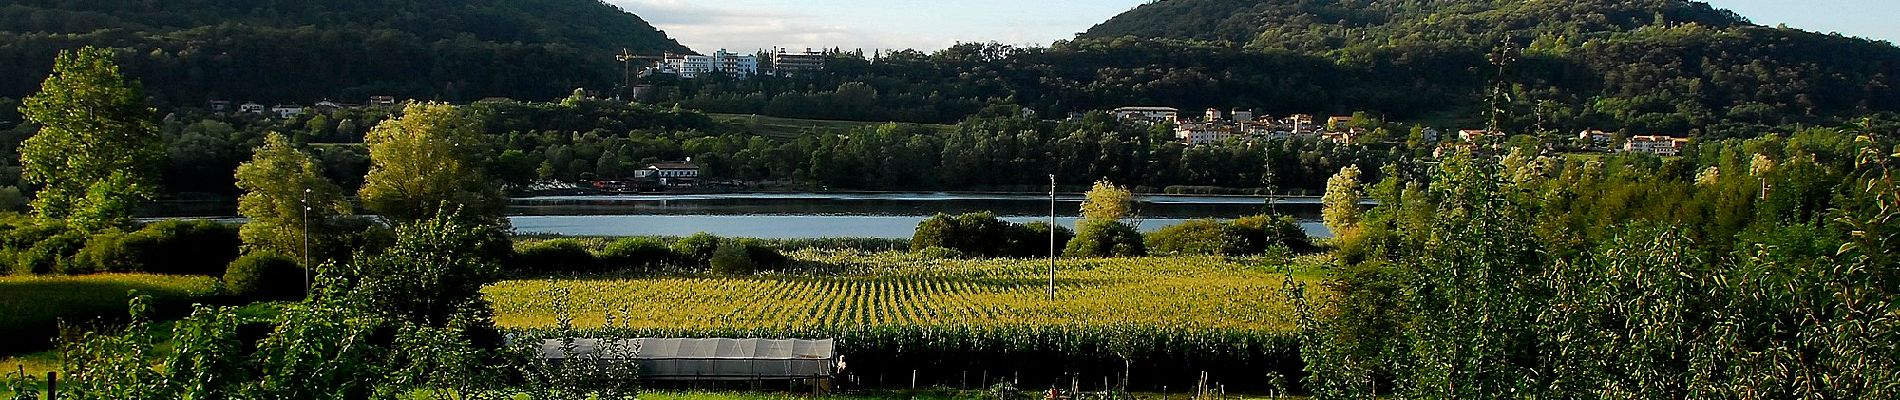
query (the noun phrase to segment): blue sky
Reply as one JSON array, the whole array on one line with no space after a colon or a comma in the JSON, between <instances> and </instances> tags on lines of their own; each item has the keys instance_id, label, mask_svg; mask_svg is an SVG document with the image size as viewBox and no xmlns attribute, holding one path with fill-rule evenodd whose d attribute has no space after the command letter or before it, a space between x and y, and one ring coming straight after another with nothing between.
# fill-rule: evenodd
<instances>
[{"instance_id":1,"label":"blue sky","mask_svg":"<svg viewBox=\"0 0 1900 400\"><path fill-rule=\"evenodd\" d=\"M743 52L773 48L836 47L874 49L914 48L926 51L940 49L958 42L998 42L1039 46L1070 38L1099 22L1137 6L1146 0L880 0L607 0L640 15L696 51L709 52L723 48ZM1795 28L1900 42L1900 24L1894 21L1900 14L1900 0L1709 0L1716 7L1734 10L1761 25L1785 23Z\"/></svg>"}]
</instances>

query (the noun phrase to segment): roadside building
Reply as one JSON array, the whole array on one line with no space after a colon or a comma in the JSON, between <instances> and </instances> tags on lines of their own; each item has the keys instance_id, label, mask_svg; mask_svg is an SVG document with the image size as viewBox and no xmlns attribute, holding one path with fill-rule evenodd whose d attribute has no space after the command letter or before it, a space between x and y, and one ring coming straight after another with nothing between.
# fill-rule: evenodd
<instances>
[{"instance_id":1,"label":"roadside building","mask_svg":"<svg viewBox=\"0 0 1900 400\"><path fill-rule=\"evenodd\" d=\"M1607 148L1610 144L1613 138L1611 134L1607 132L1599 130L1584 130L1579 133L1578 138L1584 145L1593 148Z\"/></svg>"},{"instance_id":2,"label":"roadside building","mask_svg":"<svg viewBox=\"0 0 1900 400\"><path fill-rule=\"evenodd\" d=\"M635 172L634 177L638 179L643 179L655 181L662 186L689 186L697 183L700 173L700 169L689 157L686 161L674 162L663 162L651 164L644 169Z\"/></svg>"},{"instance_id":3,"label":"roadside building","mask_svg":"<svg viewBox=\"0 0 1900 400\"><path fill-rule=\"evenodd\" d=\"M266 111L266 107L264 105L256 103L244 103L244 104L239 105L238 111L242 113L262 114Z\"/></svg>"},{"instance_id":4,"label":"roadside building","mask_svg":"<svg viewBox=\"0 0 1900 400\"><path fill-rule=\"evenodd\" d=\"M1157 107L1131 106L1118 108L1114 110L1115 116L1119 119L1144 121L1152 123L1171 123L1178 124L1179 109L1168 107Z\"/></svg>"}]
</instances>

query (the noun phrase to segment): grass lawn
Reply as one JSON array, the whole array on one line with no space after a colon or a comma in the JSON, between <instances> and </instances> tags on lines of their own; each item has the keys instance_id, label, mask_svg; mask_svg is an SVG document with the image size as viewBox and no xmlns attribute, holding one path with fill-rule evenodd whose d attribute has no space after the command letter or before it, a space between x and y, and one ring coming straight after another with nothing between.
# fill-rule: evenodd
<instances>
[{"instance_id":1,"label":"grass lawn","mask_svg":"<svg viewBox=\"0 0 1900 400\"><path fill-rule=\"evenodd\" d=\"M818 132L830 132L846 130L859 127L883 125L887 122L844 121L836 120L818 120L783 118L758 115L730 114L706 114L715 121L739 127L757 135L780 138L794 138ZM933 124L915 124L903 123L907 125L920 125L942 132L953 130L954 126Z\"/></svg>"},{"instance_id":2,"label":"grass lawn","mask_svg":"<svg viewBox=\"0 0 1900 400\"><path fill-rule=\"evenodd\" d=\"M127 315L129 293L133 291L152 296L154 312L180 312L194 302L206 301L218 295L219 285L217 278L197 276L171 276L136 274L100 274L80 276L0 276L0 310L7 310L0 314L0 356L48 349L61 321L80 326L105 321L123 320Z\"/></svg>"},{"instance_id":3,"label":"grass lawn","mask_svg":"<svg viewBox=\"0 0 1900 400\"><path fill-rule=\"evenodd\" d=\"M788 254L798 263L831 267L827 272L744 277L684 276L620 279L513 280L495 283L483 291L495 307L497 324L505 328L544 328L557 326L556 298L560 297L579 328L602 327L613 313L616 325L635 329L689 331L776 330L800 332L889 327L1111 329L1133 327L1175 330L1209 330L1280 334L1294 329L1289 305L1283 296L1284 267L1257 265L1257 261L1233 261L1215 257L1164 257L1104 259L1060 259L1056 274L1056 300L1049 300L1046 259L932 260L897 252L875 253L807 250ZM1317 279L1304 268L1294 268L1300 281L1311 284Z\"/></svg>"}]
</instances>

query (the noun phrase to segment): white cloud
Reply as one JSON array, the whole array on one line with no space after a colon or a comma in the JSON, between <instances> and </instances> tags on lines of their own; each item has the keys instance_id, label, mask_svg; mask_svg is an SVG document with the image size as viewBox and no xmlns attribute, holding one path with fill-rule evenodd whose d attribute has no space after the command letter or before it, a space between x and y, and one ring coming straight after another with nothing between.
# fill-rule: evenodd
<instances>
[{"instance_id":1,"label":"white cloud","mask_svg":"<svg viewBox=\"0 0 1900 400\"><path fill-rule=\"evenodd\" d=\"M637 14L685 45L701 53L708 53L722 48L741 53L776 47L796 49L811 48L880 49L906 48L935 49L946 47L955 41L945 38L894 32L879 32L850 27L824 24L818 16L787 11L710 7L704 2L693 2L678 0L610 0L610 2Z\"/></svg>"}]
</instances>

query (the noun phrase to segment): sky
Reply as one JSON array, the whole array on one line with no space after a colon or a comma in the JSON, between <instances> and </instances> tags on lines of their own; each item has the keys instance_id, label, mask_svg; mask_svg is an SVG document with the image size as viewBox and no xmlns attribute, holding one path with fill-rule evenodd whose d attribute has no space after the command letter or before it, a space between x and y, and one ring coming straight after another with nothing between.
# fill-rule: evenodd
<instances>
[{"instance_id":1,"label":"sky","mask_svg":"<svg viewBox=\"0 0 1900 400\"><path fill-rule=\"evenodd\" d=\"M624 0L607 0L642 17L695 51L706 53L721 49L747 53L761 49L782 48L913 49L933 51L961 42L997 42L1020 45L1046 45L1066 39L1148 0ZM1733 10L1759 24L1772 26L1783 23L1796 28L1900 43L1900 25L1893 21L1900 13L1900 0L1706 0L1714 6Z\"/></svg>"}]
</instances>

